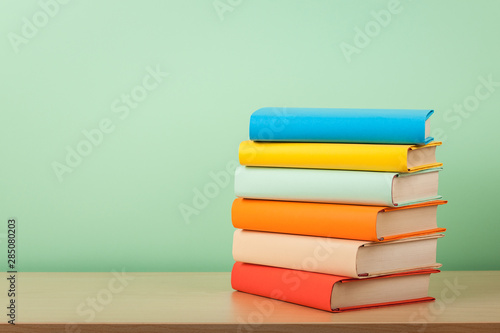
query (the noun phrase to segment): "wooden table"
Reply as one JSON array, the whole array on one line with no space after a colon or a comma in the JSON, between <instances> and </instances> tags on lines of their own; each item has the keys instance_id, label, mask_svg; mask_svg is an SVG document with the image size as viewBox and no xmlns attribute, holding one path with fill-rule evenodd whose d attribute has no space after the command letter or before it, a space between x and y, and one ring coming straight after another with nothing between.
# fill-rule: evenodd
<instances>
[{"instance_id":1,"label":"wooden table","mask_svg":"<svg viewBox=\"0 0 500 333\"><path fill-rule=\"evenodd\" d=\"M437 298L437 302L394 306L335 314L287 303L233 291L230 286L230 273L17 273L16 290L16 326L6 324L6 313L8 281L5 277L0 284L2 320L0 332L168 332L172 331L189 332L355 332L500 332L500 271L451 271L432 275L430 294Z\"/></svg>"}]
</instances>

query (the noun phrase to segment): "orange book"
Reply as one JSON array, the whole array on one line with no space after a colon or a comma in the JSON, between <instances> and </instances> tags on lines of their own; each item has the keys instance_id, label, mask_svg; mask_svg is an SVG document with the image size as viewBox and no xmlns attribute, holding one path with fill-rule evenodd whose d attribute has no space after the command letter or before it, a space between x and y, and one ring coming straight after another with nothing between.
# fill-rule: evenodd
<instances>
[{"instance_id":1,"label":"orange book","mask_svg":"<svg viewBox=\"0 0 500 333\"><path fill-rule=\"evenodd\" d=\"M445 231L445 228L438 228L436 220L437 206L448 203L443 200L436 200L407 206L397 207L369 206L303 202L280 201L237 198L232 204L232 222L234 227L240 229L315 236L362 240L379 242L436 233Z\"/></svg>"},{"instance_id":2,"label":"orange book","mask_svg":"<svg viewBox=\"0 0 500 333\"><path fill-rule=\"evenodd\" d=\"M331 312L340 312L344 311L434 300L434 298L428 296L428 288L431 273L438 273L439 270L430 269L382 276L360 280L341 276L279 268L275 267L236 262L233 267L231 277L232 288L239 291L289 302Z\"/></svg>"}]
</instances>

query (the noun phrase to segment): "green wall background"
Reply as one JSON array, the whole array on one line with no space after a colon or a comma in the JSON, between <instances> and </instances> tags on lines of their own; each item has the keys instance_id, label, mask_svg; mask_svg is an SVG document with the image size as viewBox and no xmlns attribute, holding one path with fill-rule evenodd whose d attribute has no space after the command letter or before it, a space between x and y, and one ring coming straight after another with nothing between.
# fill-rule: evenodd
<instances>
[{"instance_id":1,"label":"green wall background","mask_svg":"<svg viewBox=\"0 0 500 333\"><path fill-rule=\"evenodd\" d=\"M0 124L1 128L0 198L1 240L5 246L7 218L18 219L19 271L229 271L232 265L230 207L233 199L232 180L227 184L223 175L235 165L238 143L247 138L250 113L262 106L402 108L435 108L432 125L435 136L445 142L437 156L446 165L440 180L440 193L451 202L439 210L439 225L448 228L445 238L439 241L438 258L446 270L500 270L498 195L500 178L497 172L500 111L500 46L498 42L500 2L496 1L350 1L249 1L225 0L217 1L76 1L54 5L56 0L0 2L1 34ZM59 180L52 163L66 164L67 147L78 148L93 150ZM101 126L108 130L100 143L87 147L83 133ZM140 102L127 107L121 95L133 93ZM382 26L371 11L392 10L391 18L381 15ZM357 32L369 28L370 40L355 40ZM203 201L194 194L207 188L213 196ZM147 76L150 70L169 74L153 79ZM188 219L179 210L194 207ZM221 176L219 185L212 180L214 174ZM341 48L354 52L346 57ZM43 14L41 5L53 15Z\"/></svg>"}]
</instances>

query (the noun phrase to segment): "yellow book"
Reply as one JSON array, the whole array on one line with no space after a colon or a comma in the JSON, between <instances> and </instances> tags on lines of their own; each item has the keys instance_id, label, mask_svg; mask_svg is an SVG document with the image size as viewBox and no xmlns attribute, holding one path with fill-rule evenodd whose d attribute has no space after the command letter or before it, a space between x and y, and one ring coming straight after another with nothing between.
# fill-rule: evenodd
<instances>
[{"instance_id":1,"label":"yellow book","mask_svg":"<svg viewBox=\"0 0 500 333\"><path fill-rule=\"evenodd\" d=\"M425 145L398 145L376 144L352 144L330 143L288 143L244 141L239 145L239 160L241 165L265 167L300 168L327 169L396 172L413 172L442 166L442 163L436 162L435 153L436 147L442 144L441 142L431 142Z\"/></svg>"}]
</instances>

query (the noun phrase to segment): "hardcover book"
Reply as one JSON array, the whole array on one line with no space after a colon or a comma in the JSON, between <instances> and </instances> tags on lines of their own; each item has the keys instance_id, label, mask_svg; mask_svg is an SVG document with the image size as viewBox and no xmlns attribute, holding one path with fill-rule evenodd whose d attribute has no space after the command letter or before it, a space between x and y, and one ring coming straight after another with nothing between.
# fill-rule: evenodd
<instances>
[{"instance_id":1,"label":"hardcover book","mask_svg":"<svg viewBox=\"0 0 500 333\"><path fill-rule=\"evenodd\" d=\"M436 148L442 142L432 142L424 146L405 145L356 144L322 143L287 143L244 141L239 145L239 160L241 165L251 166L272 167L353 170L396 172L413 172L442 166L442 163L436 162L435 153Z\"/></svg>"},{"instance_id":2,"label":"hardcover book","mask_svg":"<svg viewBox=\"0 0 500 333\"><path fill-rule=\"evenodd\" d=\"M428 290L430 274L440 272L436 270L430 269L359 280L333 275L308 272L237 262L233 266L231 277L232 288L244 292L310 307L331 312L341 312L351 310L417 302L431 301L435 299L428 296Z\"/></svg>"},{"instance_id":3,"label":"hardcover book","mask_svg":"<svg viewBox=\"0 0 500 333\"><path fill-rule=\"evenodd\" d=\"M440 232L444 232L447 229L437 227L436 217L438 205L446 205L447 201L440 200L400 207L365 206L336 204L246 199L236 198L232 206L232 223L235 228L259 231L316 236L352 239L370 241L385 241Z\"/></svg>"},{"instance_id":4,"label":"hardcover book","mask_svg":"<svg viewBox=\"0 0 500 333\"><path fill-rule=\"evenodd\" d=\"M438 192L438 172L441 168L428 169L412 173L379 172L309 169L251 167L239 166L235 172L235 196L243 198L293 201L339 203L348 204L385 206L393 207L440 199Z\"/></svg>"},{"instance_id":5,"label":"hardcover book","mask_svg":"<svg viewBox=\"0 0 500 333\"><path fill-rule=\"evenodd\" d=\"M404 144L416 144L421 145L429 143L433 138L429 136L430 130L429 118L433 114L433 110L378 109L312 108L283 108L265 107L254 112L250 119L250 140L259 141L316 142L363 143Z\"/></svg>"},{"instance_id":6,"label":"hardcover book","mask_svg":"<svg viewBox=\"0 0 500 333\"><path fill-rule=\"evenodd\" d=\"M243 230L238 229L233 234L233 257L235 261L278 267L359 278L384 275L407 271L441 267L436 261L436 248L438 238L443 237L442 233L402 239L385 242L374 242L322 237Z\"/></svg>"}]
</instances>

